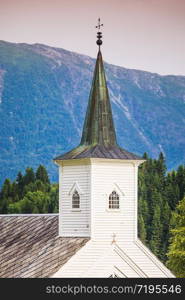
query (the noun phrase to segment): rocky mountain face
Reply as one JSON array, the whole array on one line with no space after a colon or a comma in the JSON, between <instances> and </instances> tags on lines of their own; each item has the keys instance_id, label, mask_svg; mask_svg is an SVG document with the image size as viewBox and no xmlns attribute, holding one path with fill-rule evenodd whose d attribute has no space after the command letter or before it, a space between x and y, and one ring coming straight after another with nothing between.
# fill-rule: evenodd
<instances>
[{"instance_id":1,"label":"rocky mountain face","mask_svg":"<svg viewBox=\"0 0 185 300\"><path fill-rule=\"evenodd\" d=\"M37 167L40 163L46 166L53 181L57 181L57 169L51 160L56 156L69 150L79 143L90 90L95 60L89 57L61 49L39 44L30 45L26 44L17 44L0 41L0 174L0 183L7 177L13 179L19 170L23 170L28 166ZM185 162L185 76L161 76L157 74L115 66L105 63L105 67L117 136L120 146L141 156L145 151L152 157L156 157L161 150L165 155L169 170Z\"/></svg>"}]
</instances>

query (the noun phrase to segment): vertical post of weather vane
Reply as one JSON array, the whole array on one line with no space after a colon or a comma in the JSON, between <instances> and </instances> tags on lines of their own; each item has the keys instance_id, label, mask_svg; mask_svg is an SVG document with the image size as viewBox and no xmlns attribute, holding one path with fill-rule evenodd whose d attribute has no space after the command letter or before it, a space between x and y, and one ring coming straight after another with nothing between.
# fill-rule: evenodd
<instances>
[{"instance_id":1,"label":"vertical post of weather vane","mask_svg":"<svg viewBox=\"0 0 185 300\"><path fill-rule=\"evenodd\" d=\"M97 36L98 40L96 42L99 47L99 52L100 50L100 46L101 46L103 42L102 41L102 32L100 30L101 26L103 26L103 24L101 24L100 19L99 17L98 19L98 25L95 27L98 29Z\"/></svg>"}]
</instances>

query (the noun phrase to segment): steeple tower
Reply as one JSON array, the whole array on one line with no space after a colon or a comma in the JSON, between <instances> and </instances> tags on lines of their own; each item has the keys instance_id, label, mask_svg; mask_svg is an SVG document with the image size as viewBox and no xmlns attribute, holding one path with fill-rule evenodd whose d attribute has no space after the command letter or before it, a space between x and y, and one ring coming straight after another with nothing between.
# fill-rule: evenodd
<instances>
[{"instance_id":1,"label":"steeple tower","mask_svg":"<svg viewBox=\"0 0 185 300\"><path fill-rule=\"evenodd\" d=\"M98 51L94 74L88 104L80 145L68 152L59 156L54 159L56 161L69 159L92 158L99 158L122 159L137 160L141 158L136 155L125 150L120 147L117 143L111 107L103 62L100 46L102 45L102 33L99 28L104 25L100 23L100 17L96 28L98 28L97 36L97 40L96 42L99 48Z\"/></svg>"},{"instance_id":2,"label":"steeple tower","mask_svg":"<svg viewBox=\"0 0 185 300\"><path fill-rule=\"evenodd\" d=\"M99 18L97 38L98 52L92 85L80 144L74 149L69 152L58 157L55 160L59 167L59 236L63 238L68 237L78 238L83 237L88 237L89 241L70 259L67 262L56 275L56 277L156 277L174 277L148 250L138 239L137 199L138 191L138 167L144 160L129 152L121 148L117 143L110 102L101 52L102 36L100 29L103 25Z\"/></svg>"}]
</instances>

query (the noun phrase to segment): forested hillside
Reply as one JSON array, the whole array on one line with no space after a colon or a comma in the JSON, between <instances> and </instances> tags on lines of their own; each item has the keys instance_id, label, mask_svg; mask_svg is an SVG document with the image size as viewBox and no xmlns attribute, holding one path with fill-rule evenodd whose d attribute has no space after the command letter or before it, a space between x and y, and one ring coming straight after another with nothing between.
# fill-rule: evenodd
<instances>
[{"instance_id":1,"label":"forested hillside","mask_svg":"<svg viewBox=\"0 0 185 300\"><path fill-rule=\"evenodd\" d=\"M169 244L169 233L171 216L180 200L182 200L185 195L185 167L181 164L176 171L166 173L166 166L163 154L160 152L159 159L154 159L148 158L146 154L144 154L144 158L148 160L140 166L139 173L138 187L139 199L138 211L139 217L138 219L139 223L139 235L143 242L144 242L149 246L153 253L157 255L162 261L166 261L167 257L166 255Z\"/></svg>"}]
</instances>

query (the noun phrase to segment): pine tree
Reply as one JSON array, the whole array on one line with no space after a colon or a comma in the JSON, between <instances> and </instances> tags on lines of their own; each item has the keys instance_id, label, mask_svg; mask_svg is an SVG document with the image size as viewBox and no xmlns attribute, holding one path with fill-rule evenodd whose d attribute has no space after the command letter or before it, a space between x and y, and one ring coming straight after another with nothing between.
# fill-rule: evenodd
<instances>
[{"instance_id":1,"label":"pine tree","mask_svg":"<svg viewBox=\"0 0 185 300\"><path fill-rule=\"evenodd\" d=\"M16 181L18 189L18 195L19 199L22 199L23 195L24 184L24 180L23 176L21 172L18 172L16 179Z\"/></svg>"},{"instance_id":2,"label":"pine tree","mask_svg":"<svg viewBox=\"0 0 185 300\"><path fill-rule=\"evenodd\" d=\"M146 237L147 235L144 221L142 216L139 216L138 221L138 226L139 236L143 243L146 243Z\"/></svg>"},{"instance_id":3,"label":"pine tree","mask_svg":"<svg viewBox=\"0 0 185 300\"><path fill-rule=\"evenodd\" d=\"M147 224L148 223L149 211L147 202L144 197L145 196L141 197L143 196L139 197L138 204L138 213L140 217L141 215L145 224Z\"/></svg>"},{"instance_id":4,"label":"pine tree","mask_svg":"<svg viewBox=\"0 0 185 300\"><path fill-rule=\"evenodd\" d=\"M152 251L155 255L159 256L160 254L161 241L162 229L161 222L160 209L159 205L156 205L155 210L154 208L154 213L152 222L151 227L152 228L151 233L151 238L149 244Z\"/></svg>"},{"instance_id":5,"label":"pine tree","mask_svg":"<svg viewBox=\"0 0 185 300\"><path fill-rule=\"evenodd\" d=\"M23 184L24 186L29 184L30 183L34 183L35 179L35 175L33 169L34 168L28 168L30 167L26 168L26 173L23 177Z\"/></svg>"},{"instance_id":6,"label":"pine tree","mask_svg":"<svg viewBox=\"0 0 185 300\"><path fill-rule=\"evenodd\" d=\"M150 222L153 218L155 209L156 209L156 206L159 206L160 209L162 205L162 198L161 194L155 187L154 185L152 192L151 191L151 196L149 202L150 200L150 207L149 205L150 213Z\"/></svg>"},{"instance_id":7,"label":"pine tree","mask_svg":"<svg viewBox=\"0 0 185 300\"><path fill-rule=\"evenodd\" d=\"M185 167L181 165L180 165L177 170L176 177L176 181L178 185L179 189L179 200L182 200L185 195Z\"/></svg>"},{"instance_id":8,"label":"pine tree","mask_svg":"<svg viewBox=\"0 0 185 300\"><path fill-rule=\"evenodd\" d=\"M15 202L19 201L18 192L18 187L16 182L13 182L11 186L11 197L13 202Z\"/></svg>"},{"instance_id":9,"label":"pine tree","mask_svg":"<svg viewBox=\"0 0 185 300\"><path fill-rule=\"evenodd\" d=\"M164 200L163 203L161 210L161 216L162 232L162 236L161 240L162 240L160 253L160 257L161 257L163 261L166 261L167 257L166 256L167 250L169 243L169 227L171 215L171 211L169 206L167 200Z\"/></svg>"},{"instance_id":10,"label":"pine tree","mask_svg":"<svg viewBox=\"0 0 185 300\"><path fill-rule=\"evenodd\" d=\"M144 152L143 157L143 159L148 160L148 156L146 152Z\"/></svg>"},{"instance_id":11,"label":"pine tree","mask_svg":"<svg viewBox=\"0 0 185 300\"><path fill-rule=\"evenodd\" d=\"M155 177L156 177L158 181L157 182L156 186L158 190L159 190L162 194L165 188L165 180L166 168L165 159L163 154L162 151L159 155L159 156L158 160L154 160Z\"/></svg>"},{"instance_id":12,"label":"pine tree","mask_svg":"<svg viewBox=\"0 0 185 300\"><path fill-rule=\"evenodd\" d=\"M5 179L5 180L2 187L0 195L0 213L5 214L7 213L8 209L8 204L12 202L12 196L11 198L12 185L10 179Z\"/></svg>"},{"instance_id":13,"label":"pine tree","mask_svg":"<svg viewBox=\"0 0 185 300\"><path fill-rule=\"evenodd\" d=\"M3 184L1 192L2 198L6 198L7 199L11 197L12 184L11 183L10 179L5 179L4 184Z\"/></svg>"},{"instance_id":14,"label":"pine tree","mask_svg":"<svg viewBox=\"0 0 185 300\"><path fill-rule=\"evenodd\" d=\"M50 184L49 178L48 175L46 168L42 165L40 165L37 170L36 173L36 179L41 181L45 184Z\"/></svg>"},{"instance_id":15,"label":"pine tree","mask_svg":"<svg viewBox=\"0 0 185 300\"><path fill-rule=\"evenodd\" d=\"M176 182L176 177L175 172L171 173L168 173L166 179L165 193L165 197L167 200L171 209L171 210L175 210L175 208L177 204L179 201L180 197L180 193L178 184Z\"/></svg>"},{"instance_id":16,"label":"pine tree","mask_svg":"<svg viewBox=\"0 0 185 300\"><path fill-rule=\"evenodd\" d=\"M181 200L177 206L176 210L172 215L172 220L171 225L172 227L170 231L171 232L171 236L169 250L167 254L168 258L167 265L175 274L178 277L185 277L185 197Z\"/></svg>"},{"instance_id":17,"label":"pine tree","mask_svg":"<svg viewBox=\"0 0 185 300\"><path fill-rule=\"evenodd\" d=\"M165 158L162 152L160 152L158 161L156 162L158 162L157 165L158 174L162 177L164 177L166 172L166 167Z\"/></svg>"}]
</instances>

